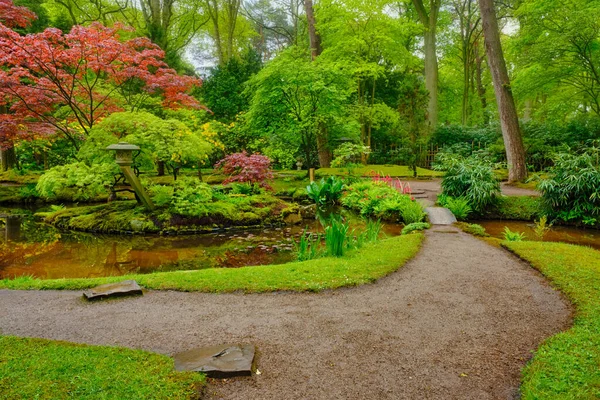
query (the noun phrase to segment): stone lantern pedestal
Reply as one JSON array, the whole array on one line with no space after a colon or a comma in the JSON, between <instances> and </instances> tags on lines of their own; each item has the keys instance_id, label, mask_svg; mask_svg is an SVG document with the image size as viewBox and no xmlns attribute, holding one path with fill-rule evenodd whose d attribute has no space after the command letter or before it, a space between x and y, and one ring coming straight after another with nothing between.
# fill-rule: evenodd
<instances>
[{"instance_id":1,"label":"stone lantern pedestal","mask_svg":"<svg viewBox=\"0 0 600 400\"><path fill-rule=\"evenodd\" d=\"M154 208L153 202L145 191L140 181L131 167L133 163L133 152L141 149L137 146L124 142L120 142L109 146L105 149L115 151L116 155L116 159L115 159L127 181L132 187L141 203L149 210L153 210Z\"/></svg>"}]
</instances>

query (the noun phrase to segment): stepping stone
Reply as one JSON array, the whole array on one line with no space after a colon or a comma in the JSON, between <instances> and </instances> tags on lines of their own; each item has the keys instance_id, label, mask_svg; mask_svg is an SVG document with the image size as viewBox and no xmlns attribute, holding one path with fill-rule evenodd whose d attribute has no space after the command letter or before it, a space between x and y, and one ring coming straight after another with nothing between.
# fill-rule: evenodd
<instances>
[{"instance_id":1,"label":"stepping stone","mask_svg":"<svg viewBox=\"0 0 600 400\"><path fill-rule=\"evenodd\" d=\"M424 210L428 214L429 222L433 225L451 225L456 222L457 222L456 218L449 209L442 207L428 207Z\"/></svg>"},{"instance_id":2,"label":"stepping stone","mask_svg":"<svg viewBox=\"0 0 600 400\"><path fill-rule=\"evenodd\" d=\"M255 346L247 344L227 344L215 346L199 348L179 353L173 356L175 363L175 369L178 371L192 371L205 373L208 377L217 378L225 378L237 376L249 376L252 372L252 365L255 353Z\"/></svg>"},{"instance_id":3,"label":"stepping stone","mask_svg":"<svg viewBox=\"0 0 600 400\"><path fill-rule=\"evenodd\" d=\"M143 293L141 287L133 279L120 282L101 285L91 289L84 291L83 296L88 300L97 300L107 298L120 297L136 295L142 295Z\"/></svg>"}]
</instances>

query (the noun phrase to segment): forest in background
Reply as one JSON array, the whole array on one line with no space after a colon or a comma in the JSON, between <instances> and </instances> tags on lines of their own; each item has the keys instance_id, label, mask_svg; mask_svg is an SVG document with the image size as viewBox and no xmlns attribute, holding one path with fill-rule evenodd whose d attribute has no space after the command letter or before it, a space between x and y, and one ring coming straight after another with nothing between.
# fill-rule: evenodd
<instances>
[{"instance_id":1,"label":"forest in background","mask_svg":"<svg viewBox=\"0 0 600 400\"><path fill-rule=\"evenodd\" d=\"M506 158L497 102L485 47L480 6L476 0L358 1L234 0L14 0L14 4L32 11L37 18L11 28L22 37L42 36L46 44L58 35L73 35L72 41L86 42L84 29L104 30L107 39L132 42L118 51L133 51L139 38L147 38L165 54L149 56L162 59L171 78L156 78L157 64L134 76L111 75L115 63L100 71L91 67L84 75L73 78L81 60L63 66L68 78L50 90L63 90L93 77L99 82L86 95L85 90L53 100L32 112L19 107L29 101L4 96L1 129L3 169L37 170L79 161L92 161L79 150L90 137L120 131L104 119L119 119L118 112L135 112L120 118L163 127L141 141L166 153L157 164L200 165L211 166L225 155L242 151L264 153L278 168L329 166L336 155L376 164L427 165L427 153L439 150L466 155L484 151L492 162L505 163ZM600 3L589 1L523 0L494 4L510 84L500 86L513 95L524 143L525 161L529 171L539 171L551 165L553 153L568 148L575 151L597 145L600 129L599 23ZM173 133L190 131L199 138L192 144L168 143ZM40 79L46 72L43 66L27 79ZM37 85L27 81L28 91ZM188 100L177 97L185 92Z\"/></svg>"}]
</instances>

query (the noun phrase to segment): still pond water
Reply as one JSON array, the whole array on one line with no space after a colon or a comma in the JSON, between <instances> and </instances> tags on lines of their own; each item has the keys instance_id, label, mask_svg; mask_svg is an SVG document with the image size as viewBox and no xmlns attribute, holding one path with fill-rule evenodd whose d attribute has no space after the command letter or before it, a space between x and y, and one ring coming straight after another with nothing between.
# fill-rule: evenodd
<instances>
[{"instance_id":1,"label":"still pond water","mask_svg":"<svg viewBox=\"0 0 600 400\"><path fill-rule=\"evenodd\" d=\"M104 235L74 232L61 232L45 224L38 223L29 217L22 221L19 239L14 242L6 242L4 234L0 240L8 244L8 254L0 254L0 279L28 276L44 279L63 278L82 278L124 275L134 273L148 273L158 271L189 270L211 268L227 268L286 263L296 258L295 246L305 229L309 232L323 232L321 224L315 220L304 220L301 225L250 230L228 230L211 234L172 236L146 235ZM365 223L345 211L343 216L350 221L351 227L360 232ZM399 234L402 226L397 224L385 224L382 231L385 235L394 236Z\"/></svg>"},{"instance_id":2,"label":"still pond water","mask_svg":"<svg viewBox=\"0 0 600 400\"><path fill-rule=\"evenodd\" d=\"M544 235L543 241L556 242L561 242L580 245L587 246L600 250L600 231L593 229L580 229L572 227L560 226L552 226L550 230ZM521 232L525 234L525 240L538 240L534 231L534 224L530 222L516 221L507 221L490 220L486 221L471 221L469 222L479 224L484 227L487 233L492 236L498 238L503 238L503 233L506 226L513 232Z\"/></svg>"}]
</instances>

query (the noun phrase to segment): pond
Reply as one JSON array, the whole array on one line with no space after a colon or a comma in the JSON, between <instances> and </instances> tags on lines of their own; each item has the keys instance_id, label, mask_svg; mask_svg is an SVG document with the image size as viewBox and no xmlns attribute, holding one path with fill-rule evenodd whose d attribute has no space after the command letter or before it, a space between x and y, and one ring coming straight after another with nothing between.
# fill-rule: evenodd
<instances>
[{"instance_id":1,"label":"pond","mask_svg":"<svg viewBox=\"0 0 600 400\"><path fill-rule=\"evenodd\" d=\"M3 234L0 245L5 245L4 254L0 254L0 279L28 276L44 279L65 278L83 278L124 275L132 273L147 273L159 271L190 270L209 268L226 268L285 263L296 259L295 245L305 229L309 232L323 232L321 224L315 220L305 220L299 225L283 227L271 227L262 229L228 230L210 234L171 236L147 235L142 236L108 235L74 232L61 232L52 227L34 220L29 210L22 222L18 240L7 242ZM343 214L358 233L364 225L363 221L344 210ZM402 226L397 224L384 224L383 233L389 236L399 235ZM0 215L4 212L23 212L23 211L0 209Z\"/></svg>"},{"instance_id":2,"label":"pond","mask_svg":"<svg viewBox=\"0 0 600 400\"><path fill-rule=\"evenodd\" d=\"M592 229L582 229L564 226L552 226L550 230L545 234L543 241L558 242L588 246L600 250L600 231ZM483 226L488 234L497 238L503 238L503 232L506 226L513 232L521 232L525 233L525 240L538 240L534 231L534 223L522 221L494 220L486 221L468 221Z\"/></svg>"}]
</instances>

